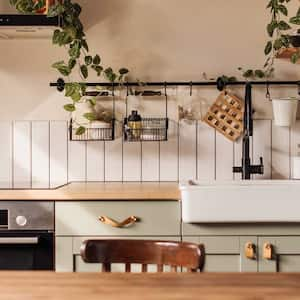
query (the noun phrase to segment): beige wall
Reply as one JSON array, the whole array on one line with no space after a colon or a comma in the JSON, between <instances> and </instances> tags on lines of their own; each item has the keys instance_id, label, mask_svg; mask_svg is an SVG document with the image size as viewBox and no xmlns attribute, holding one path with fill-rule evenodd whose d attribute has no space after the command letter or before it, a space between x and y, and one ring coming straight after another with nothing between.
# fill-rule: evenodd
<instances>
[{"instance_id":1,"label":"beige wall","mask_svg":"<svg viewBox=\"0 0 300 300\"><path fill-rule=\"evenodd\" d=\"M201 80L201 75L204 71L213 76L221 74L236 74L236 67L241 66L260 67L264 61L263 49L266 38L264 29L269 17L265 9L267 1L261 0L226 0L126 0L81 0L83 7L83 19L88 28L87 32L91 48L100 52L105 63L115 66L127 66L132 72L132 77L144 80ZM0 120L23 119L67 119L68 115L62 111L61 106L64 102L63 97L48 87L48 83L57 78L57 74L49 67L52 62L64 56L64 51L51 46L51 41L0 41L0 69L1 103ZM299 78L299 67L285 62L277 62L278 77L284 79ZM268 111L267 115L262 113L263 117L269 117L269 103L265 103L262 98L264 90L255 98L256 103L264 103L262 111ZM295 12L298 2L294 0L291 6Z\"/></svg>"}]
</instances>

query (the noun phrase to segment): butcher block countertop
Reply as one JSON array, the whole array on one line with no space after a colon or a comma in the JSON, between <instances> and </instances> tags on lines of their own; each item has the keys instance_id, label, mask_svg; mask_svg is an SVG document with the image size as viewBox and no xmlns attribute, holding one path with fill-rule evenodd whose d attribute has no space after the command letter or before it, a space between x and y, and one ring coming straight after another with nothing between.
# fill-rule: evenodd
<instances>
[{"instance_id":1,"label":"butcher block countertop","mask_svg":"<svg viewBox=\"0 0 300 300\"><path fill-rule=\"evenodd\" d=\"M110 300L162 300L177 299L188 300L195 299L215 300L226 299L230 300L245 299L259 299L282 300L287 299L291 300L300 298L300 274L214 274L210 273L180 274L169 273L155 274L126 274L76 273L4 272L0 272L0 300L38 300L42 299L53 300L97 300L101 299Z\"/></svg>"},{"instance_id":2,"label":"butcher block countertop","mask_svg":"<svg viewBox=\"0 0 300 300\"><path fill-rule=\"evenodd\" d=\"M153 200L157 201L162 200L178 201L180 198L180 194L178 186L178 183L100 183L92 182L90 183L72 183L56 189L30 190L11 190L7 189L0 190L0 200L40 200L63 201L80 201L87 200L91 201L119 200Z\"/></svg>"}]
</instances>

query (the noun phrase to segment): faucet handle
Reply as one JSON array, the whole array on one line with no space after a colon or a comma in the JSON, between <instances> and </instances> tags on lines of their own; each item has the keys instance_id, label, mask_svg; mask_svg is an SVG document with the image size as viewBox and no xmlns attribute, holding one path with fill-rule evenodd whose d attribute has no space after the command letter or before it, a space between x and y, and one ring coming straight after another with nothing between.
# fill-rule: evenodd
<instances>
[{"instance_id":1,"label":"faucet handle","mask_svg":"<svg viewBox=\"0 0 300 300\"><path fill-rule=\"evenodd\" d=\"M263 157L260 157L260 165L263 166Z\"/></svg>"},{"instance_id":2,"label":"faucet handle","mask_svg":"<svg viewBox=\"0 0 300 300\"><path fill-rule=\"evenodd\" d=\"M263 175L264 173L264 168L263 157L260 157L260 163L259 170L259 174Z\"/></svg>"}]
</instances>

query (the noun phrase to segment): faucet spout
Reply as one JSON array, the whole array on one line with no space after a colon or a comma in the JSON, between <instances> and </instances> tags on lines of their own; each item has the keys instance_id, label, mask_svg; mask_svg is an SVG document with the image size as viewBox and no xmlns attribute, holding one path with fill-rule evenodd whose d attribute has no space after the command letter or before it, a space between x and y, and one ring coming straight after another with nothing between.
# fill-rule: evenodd
<instances>
[{"instance_id":1,"label":"faucet spout","mask_svg":"<svg viewBox=\"0 0 300 300\"><path fill-rule=\"evenodd\" d=\"M245 97L244 120L243 119L244 127L243 145L242 150L242 167L233 167L233 173L242 173L242 180L250 180L252 174L264 174L263 157L260 158L260 165L251 165L250 150L250 137L253 136L253 120L252 113L253 115L252 106L252 86L249 81L246 85Z\"/></svg>"}]
</instances>

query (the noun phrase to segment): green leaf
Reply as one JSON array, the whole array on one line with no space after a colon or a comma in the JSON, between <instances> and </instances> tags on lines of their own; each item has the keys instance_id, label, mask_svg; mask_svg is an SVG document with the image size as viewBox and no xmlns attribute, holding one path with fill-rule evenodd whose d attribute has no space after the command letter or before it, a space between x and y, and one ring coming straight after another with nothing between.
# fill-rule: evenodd
<instances>
[{"instance_id":1,"label":"green leaf","mask_svg":"<svg viewBox=\"0 0 300 300\"><path fill-rule=\"evenodd\" d=\"M278 24L278 28L281 30L287 30L291 29L291 26L287 23L284 21L280 21Z\"/></svg>"},{"instance_id":2,"label":"green leaf","mask_svg":"<svg viewBox=\"0 0 300 300\"><path fill-rule=\"evenodd\" d=\"M98 65L92 65L92 69L96 71L98 77L99 76L100 76L103 70L103 67Z\"/></svg>"},{"instance_id":3,"label":"green leaf","mask_svg":"<svg viewBox=\"0 0 300 300\"><path fill-rule=\"evenodd\" d=\"M96 115L93 113L86 113L83 115L87 120L92 121L93 121L97 119Z\"/></svg>"},{"instance_id":4,"label":"green leaf","mask_svg":"<svg viewBox=\"0 0 300 300\"><path fill-rule=\"evenodd\" d=\"M89 48L86 40L82 40L82 47L88 52L89 52Z\"/></svg>"},{"instance_id":5,"label":"green leaf","mask_svg":"<svg viewBox=\"0 0 300 300\"><path fill-rule=\"evenodd\" d=\"M69 54L69 56L75 59L79 58L80 56L81 45L80 42L76 41L74 43L70 45Z\"/></svg>"},{"instance_id":6,"label":"green leaf","mask_svg":"<svg viewBox=\"0 0 300 300\"><path fill-rule=\"evenodd\" d=\"M248 78L253 77L254 73L253 70L250 69L248 70L243 73L243 77Z\"/></svg>"},{"instance_id":7,"label":"green leaf","mask_svg":"<svg viewBox=\"0 0 300 300\"><path fill-rule=\"evenodd\" d=\"M120 74L123 75L130 73L129 72L129 70L125 68L121 68L119 71Z\"/></svg>"},{"instance_id":8,"label":"green leaf","mask_svg":"<svg viewBox=\"0 0 300 300\"><path fill-rule=\"evenodd\" d=\"M88 69L86 65L81 65L80 69L82 76L86 79L88 76Z\"/></svg>"},{"instance_id":9,"label":"green leaf","mask_svg":"<svg viewBox=\"0 0 300 300\"><path fill-rule=\"evenodd\" d=\"M48 12L47 16L50 17L56 17L61 15L65 12L65 8L63 4L57 3L55 4L50 6Z\"/></svg>"},{"instance_id":10,"label":"green leaf","mask_svg":"<svg viewBox=\"0 0 300 300\"><path fill-rule=\"evenodd\" d=\"M58 29L56 29L53 34L52 40L53 44L57 44L59 43L60 35L60 30Z\"/></svg>"},{"instance_id":11,"label":"green leaf","mask_svg":"<svg viewBox=\"0 0 300 300\"><path fill-rule=\"evenodd\" d=\"M278 8L278 9L283 15L288 16L288 11L287 7L283 5L279 5Z\"/></svg>"},{"instance_id":12,"label":"green leaf","mask_svg":"<svg viewBox=\"0 0 300 300\"><path fill-rule=\"evenodd\" d=\"M95 65L99 65L101 63L101 59L99 55L95 55L95 56L93 60L93 64Z\"/></svg>"},{"instance_id":13,"label":"green leaf","mask_svg":"<svg viewBox=\"0 0 300 300\"><path fill-rule=\"evenodd\" d=\"M92 64L93 60L92 56L85 56L85 64L88 66Z\"/></svg>"},{"instance_id":14,"label":"green leaf","mask_svg":"<svg viewBox=\"0 0 300 300\"><path fill-rule=\"evenodd\" d=\"M290 23L297 25L300 25L300 15L297 15L297 16L290 18Z\"/></svg>"},{"instance_id":15,"label":"green leaf","mask_svg":"<svg viewBox=\"0 0 300 300\"><path fill-rule=\"evenodd\" d=\"M77 127L76 134L77 135L82 135L86 132L86 128L82 126L81 125L78 129Z\"/></svg>"},{"instance_id":16,"label":"green leaf","mask_svg":"<svg viewBox=\"0 0 300 300\"><path fill-rule=\"evenodd\" d=\"M264 51L265 55L271 54L270 53L272 50L272 43L273 42L269 41L266 46Z\"/></svg>"},{"instance_id":17,"label":"green leaf","mask_svg":"<svg viewBox=\"0 0 300 300\"><path fill-rule=\"evenodd\" d=\"M278 50L282 48L283 44L280 38L276 40L275 41L273 46L275 50Z\"/></svg>"},{"instance_id":18,"label":"green leaf","mask_svg":"<svg viewBox=\"0 0 300 300\"><path fill-rule=\"evenodd\" d=\"M274 31L278 26L278 25L277 21L272 21L271 23L267 25L267 31L270 37L273 37Z\"/></svg>"},{"instance_id":19,"label":"green leaf","mask_svg":"<svg viewBox=\"0 0 300 300\"><path fill-rule=\"evenodd\" d=\"M88 99L87 101L93 106L97 105L96 104L96 100L94 96L93 98Z\"/></svg>"},{"instance_id":20,"label":"green leaf","mask_svg":"<svg viewBox=\"0 0 300 300\"><path fill-rule=\"evenodd\" d=\"M116 80L117 76L113 71L111 67L110 67L104 70L105 77L111 82L114 82Z\"/></svg>"},{"instance_id":21,"label":"green leaf","mask_svg":"<svg viewBox=\"0 0 300 300\"><path fill-rule=\"evenodd\" d=\"M64 109L69 112L74 112L76 109L74 104L66 104L68 105L64 105Z\"/></svg>"},{"instance_id":22,"label":"green leaf","mask_svg":"<svg viewBox=\"0 0 300 300\"><path fill-rule=\"evenodd\" d=\"M299 59L299 53L297 52L298 53L294 53L291 57L291 62L294 64L296 64Z\"/></svg>"},{"instance_id":23,"label":"green leaf","mask_svg":"<svg viewBox=\"0 0 300 300\"><path fill-rule=\"evenodd\" d=\"M76 60L71 58L68 63L68 67L72 70L75 66L76 64Z\"/></svg>"},{"instance_id":24,"label":"green leaf","mask_svg":"<svg viewBox=\"0 0 300 300\"><path fill-rule=\"evenodd\" d=\"M261 70L256 70L254 71L255 77L256 77L261 79L265 77L265 73Z\"/></svg>"}]
</instances>

